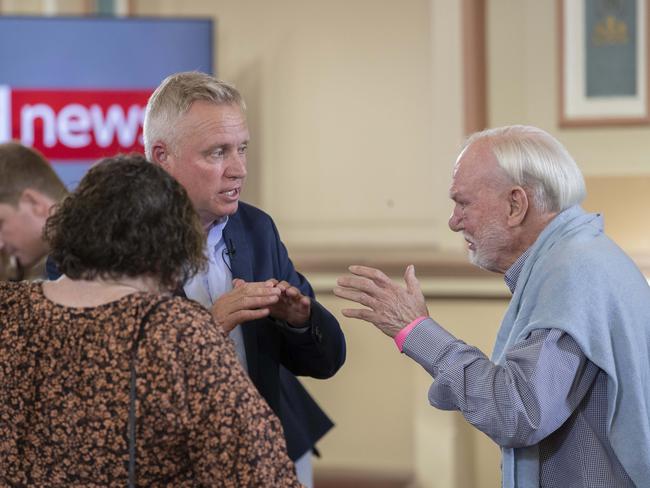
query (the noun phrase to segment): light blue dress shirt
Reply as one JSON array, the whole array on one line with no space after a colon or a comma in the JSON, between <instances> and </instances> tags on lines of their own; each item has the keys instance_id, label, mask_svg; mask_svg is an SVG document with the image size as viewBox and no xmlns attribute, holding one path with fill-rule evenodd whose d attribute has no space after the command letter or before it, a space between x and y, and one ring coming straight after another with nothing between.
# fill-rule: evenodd
<instances>
[{"instance_id":1,"label":"light blue dress shirt","mask_svg":"<svg viewBox=\"0 0 650 488\"><path fill-rule=\"evenodd\" d=\"M222 295L232 290L232 276L227 246L223 237L223 231L228 221L227 216L222 219L213 223L208 232L207 242L205 251L208 262L206 269L193 277L183 286L186 296L198 302L208 309L211 309L213 303ZM235 345L236 353L243 368L248 372L247 367L246 355L241 328L238 324L229 334Z\"/></svg>"}]
</instances>

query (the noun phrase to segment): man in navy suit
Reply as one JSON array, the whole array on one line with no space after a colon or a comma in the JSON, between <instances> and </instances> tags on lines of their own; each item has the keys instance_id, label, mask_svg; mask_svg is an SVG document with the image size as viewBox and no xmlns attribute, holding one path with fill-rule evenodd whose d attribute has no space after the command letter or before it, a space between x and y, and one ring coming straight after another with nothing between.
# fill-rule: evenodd
<instances>
[{"instance_id":1,"label":"man in navy suit","mask_svg":"<svg viewBox=\"0 0 650 488\"><path fill-rule=\"evenodd\" d=\"M329 378L341 367L345 359L345 340L337 320L315 300L313 291L307 280L295 270L271 217L259 209L239 201L241 189L247 173L246 158L249 133L244 113L245 107L242 97L234 87L205 73L187 72L167 77L151 96L147 106L144 125L145 151L148 159L166 170L185 187L206 229L207 241L208 269L185 284L184 293L210 309L215 320L232 337L240 360L258 389L282 421L290 455L296 463L299 479L311 487L311 453L317 440L333 425L293 375Z\"/></svg>"}]
</instances>

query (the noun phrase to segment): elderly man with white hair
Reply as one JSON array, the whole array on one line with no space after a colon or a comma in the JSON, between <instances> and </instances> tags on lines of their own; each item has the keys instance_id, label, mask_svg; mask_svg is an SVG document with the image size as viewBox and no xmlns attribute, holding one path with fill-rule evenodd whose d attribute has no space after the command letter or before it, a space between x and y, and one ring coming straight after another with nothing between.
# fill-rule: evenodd
<instances>
[{"instance_id":1,"label":"elderly man with white hair","mask_svg":"<svg viewBox=\"0 0 650 488\"><path fill-rule=\"evenodd\" d=\"M351 265L351 275L340 278L334 293L368 308L343 310L345 316L367 320L396 341L399 350L420 364L433 378L428 401L436 408L461 411L466 420L489 436L502 448L503 487L610 487L649 486L650 470L650 287L631 259L604 234L601 215L587 213L579 206L586 193L582 173L565 148L548 133L534 127L510 126L478 132L469 138L457 160L449 194L455 205L448 225L452 231L464 233L472 263L503 276L513 296L502 322L491 358L450 334L430 316L412 265L406 268L404 288L376 269Z\"/></svg>"}]
</instances>

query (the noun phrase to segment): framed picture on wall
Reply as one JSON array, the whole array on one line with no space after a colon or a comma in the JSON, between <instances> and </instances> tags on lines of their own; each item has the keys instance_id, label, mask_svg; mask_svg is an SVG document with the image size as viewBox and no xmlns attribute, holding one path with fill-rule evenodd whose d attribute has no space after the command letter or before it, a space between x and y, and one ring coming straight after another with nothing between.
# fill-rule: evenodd
<instances>
[{"instance_id":1,"label":"framed picture on wall","mask_svg":"<svg viewBox=\"0 0 650 488\"><path fill-rule=\"evenodd\" d=\"M647 0L558 0L559 58L559 125L563 127L583 126L650 124L650 108L648 66L648 9Z\"/></svg>"}]
</instances>

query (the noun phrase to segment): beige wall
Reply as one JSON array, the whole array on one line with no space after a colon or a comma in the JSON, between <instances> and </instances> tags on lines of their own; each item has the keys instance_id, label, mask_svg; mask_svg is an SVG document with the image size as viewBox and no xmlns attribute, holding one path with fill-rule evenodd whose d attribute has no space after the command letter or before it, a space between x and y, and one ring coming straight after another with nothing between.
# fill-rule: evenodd
<instances>
[{"instance_id":1,"label":"beige wall","mask_svg":"<svg viewBox=\"0 0 650 488\"><path fill-rule=\"evenodd\" d=\"M85 13L88 6L88 0L0 0L0 12L15 15L72 15Z\"/></svg>"},{"instance_id":2,"label":"beige wall","mask_svg":"<svg viewBox=\"0 0 650 488\"><path fill-rule=\"evenodd\" d=\"M216 19L216 68L220 76L234 82L247 98L252 139L247 199L271 212L293 254L321 248L351 250L362 257L365 249L403 249L404 266L414 248L457 253L461 241L445 227L450 207L446 197L449 177L462 134L461 0L134 0L131 4L134 15L206 16ZM339 318L348 339L348 360L342 371L330 381L306 380L306 385L338 424L320 445L324 457L316 462L317 471L358 470L379 474L413 476L413 486L470 488L498 486L498 449L482 434L470 428L458 414L437 411L428 406L426 395L430 380L426 373L399 354L389 340L365 323ZM488 123L494 125L521 123L537 125L559 136L594 183L597 207L612 208L613 215L626 215L624 204L612 206L614 199L626 201L630 180L617 180L618 192L611 192L613 178L649 176L650 128L559 129L557 125L557 21L555 0L487 0ZM489 352L508 298L469 299L484 290L505 290L498 278L475 285L460 279L423 276L432 291L429 303L431 314L461 338ZM61 13L81 12L85 7L78 2L1 1L4 13L36 13L54 5ZM337 314L343 304L330 294L335 275L320 273L308 276L317 284L322 302ZM618 230L638 253L648 249L647 236L628 232L641 218L641 211ZM643 192L648 180L634 187ZM641 210L647 199L635 203Z\"/></svg>"},{"instance_id":3,"label":"beige wall","mask_svg":"<svg viewBox=\"0 0 650 488\"><path fill-rule=\"evenodd\" d=\"M244 195L247 200L262 206L274 215L286 241L292 248L394 246L457 249L460 241L445 228L450 208L447 200L448 180L462 136L462 66L460 39L460 1L434 0L272 0L132 0L129 7L133 15L210 17L215 20L215 67L219 76L235 83L247 99L252 137L250 149L250 174ZM10 14L64 14L85 13L93 2L86 0L0 0L0 10Z\"/></svg>"},{"instance_id":4,"label":"beige wall","mask_svg":"<svg viewBox=\"0 0 650 488\"><path fill-rule=\"evenodd\" d=\"M457 50L456 9L438 7L439 1L348 0L203 1L134 1L137 14L213 16L217 21L217 74L238 84L248 101L253 138L248 198L262 205L274 215L289 246L335 245L350 246L409 244L433 245L443 231L447 212L438 212L446 198L447 180L435 177L438 172L449 175L460 136L459 102L460 84L454 71L459 69L459 58L450 55ZM433 137L438 128L444 137Z\"/></svg>"},{"instance_id":5,"label":"beige wall","mask_svg":"<svg viewBox=\"0 0 650 488\"><path fill-rule=\"evenodd\" d=\"M416 376L414 393L416 450L418 455L416 470L419 486L427 487L488 488L500 486L499 449L487 436L469 426L459 413L438 411L429 406L426 399L427 390L431 383L431 378L423 371ZM507 303L507 298L486 300L466 299L428 299L429 312L454 335L484 351L491 351L495 335Z\"/></svg>"}]
</instances>

